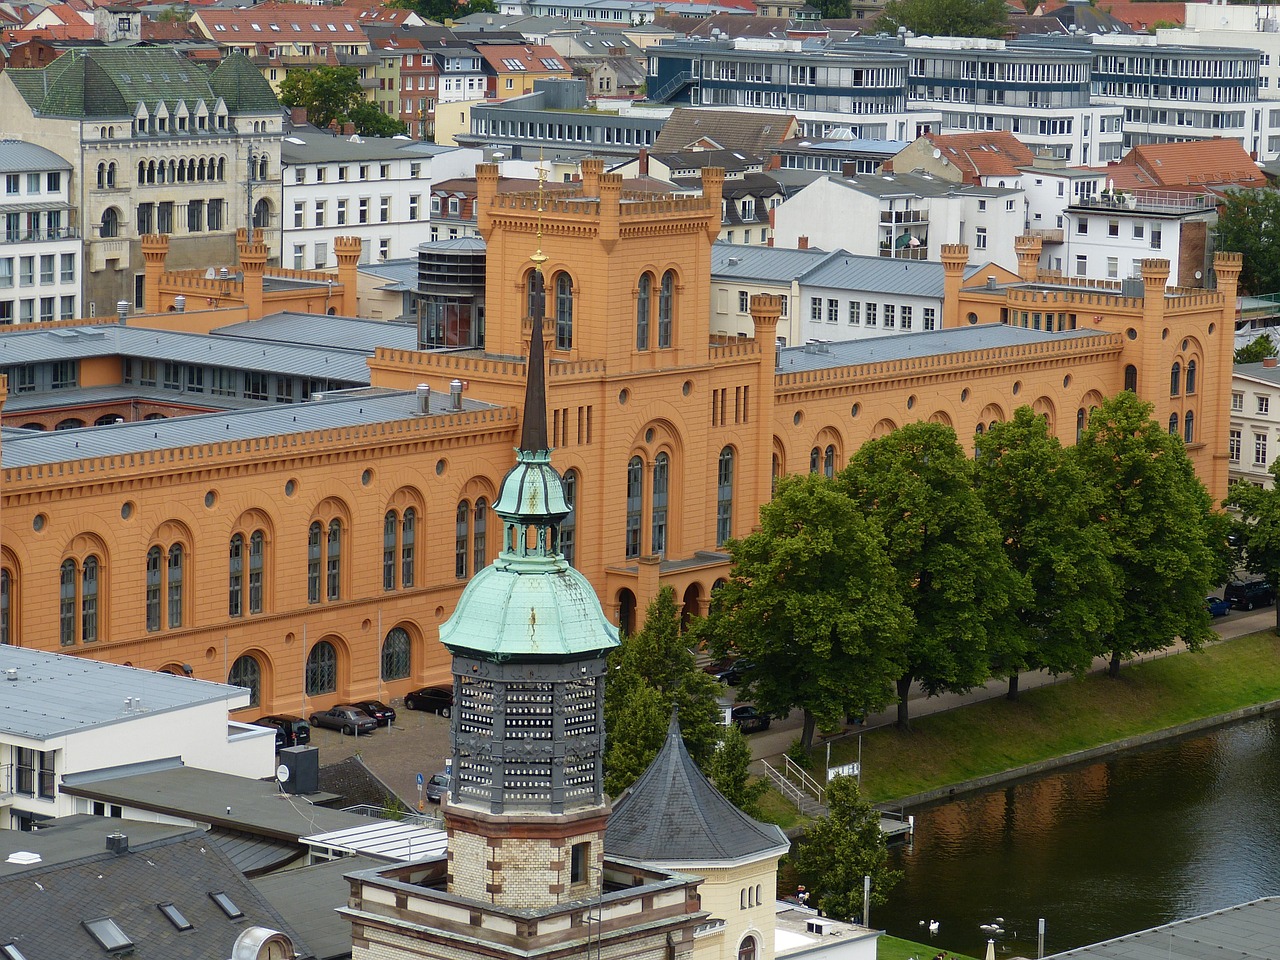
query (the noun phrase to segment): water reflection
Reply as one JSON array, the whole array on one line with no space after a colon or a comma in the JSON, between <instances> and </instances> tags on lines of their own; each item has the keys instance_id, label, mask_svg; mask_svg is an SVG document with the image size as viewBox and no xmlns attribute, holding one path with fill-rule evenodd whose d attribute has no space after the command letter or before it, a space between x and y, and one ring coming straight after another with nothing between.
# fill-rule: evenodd
<instances>
[{"instance_id":1,"label":"water reflection","mask_svg":"<svg viewBox=\"0 0 1280 960\"><path fill-rule=\"evenodd\" d=\"M1178 742L1130 751L1081 768L916 811L917 830L914 845L895 854L905 877L888 906L873 914L873 923L893 934L982 957L988 937L997 938L997 954L1035 957L1037 917L1047 919L1046 953L1057 952L1280 891L1280 721L1261 717ZM939 933L932 939L919 921L939 920ZM979 928L1003 917L999 935Z\"/></svg>"}]
</instances>

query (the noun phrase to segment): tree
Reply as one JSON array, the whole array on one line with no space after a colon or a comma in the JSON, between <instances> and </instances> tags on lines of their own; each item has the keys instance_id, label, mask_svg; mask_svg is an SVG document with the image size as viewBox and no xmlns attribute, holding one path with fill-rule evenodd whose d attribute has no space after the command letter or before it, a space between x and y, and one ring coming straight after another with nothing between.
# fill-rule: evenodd
<instances>
[{"instance_id":1,"label":"tree","mask_svg":"<svg viewBox=\"0 0 1280 960\"><path fill-rule=\"evenodd\" d=\"M759 801L768 787L767 780L751 778L749 770L752 759L752 752L746 738L736 725L731 724L721 728L719 744L706 765L705 771L718 791L736 806L750 816L760 819Z\"/></svg>"},{"instance_id":2,"label":"tree","mask_svg":"<svg viewBox=\"0 0 1280 960\"><path fill-rule=\"evenodd\" d=\"M834 778L827 787L826 798L829 814L813 822L792 858L799 879L809 891L812 903L825 915L847 921L861 916L864 876L871 876L871 903L876 906L885 903L889 893L901 878L901 872L890 869L887 848L880 826L880 815L861 797L856 779L848 776Z\"/></svg>"},{"instance_id":3,"label":"tree","mask_svg":"<svg viewBox=\"0 0 1280 960\"><path fill-rule=\"evenodd\" d=\"M760 530L728 545L734 562L732 578L713 595L712 611L700 632L719 655L733 650L756 665L742 686L763 710L780 716L796 706L804 712L802 743L809 748L817 727L836 727L845 717L879 709L889 701L889 682L903 670L899 639L910 627L910 618L895 588L882 534L832 480L817 474L782 479L775 497L760 509Z\"/></svg>"},{"instance_id":4,"label":"tree","mask_svg":"<svg viewBox=\"0 0 1280 960\"><path fill-rule=\"evenodd\" d=\"M856 505L877 521L885 536L894 587L915 617L903 640L903 669L897 679L899 728L909 729L908 695L914 680L930 695L943 691L965 692L989 678L989 665L1016 637L1005 611L1021 602L1026 588L1001 549L999 529L980 501L972 485L972 466L949 426L915 422L861 446L839 478Z\"/></svg>"},{"instance_id":5,"label":"tree","mask_svg":"<svg viewBox=\"0 0 1280 960\"><path fill-rule=\"evenodd\" d=\"M848 19L851 15L851 7L850 0L816 0L813 4L818 10L822 19Z\"/></svg>"},{"instance_id":6,"label":"tree","mask_svg":"<svg viewBox=\"0 0 1280 960\"><path fill-rule=\"evenodd\" d=\"M975 477L979 496L1001 531L1004 551L1012 566L1029 587L1022 603L1012 608L1009 621L1017 636L992 663L992 675L1009 677L1009 699L1016 699L1019 671L1044 668L1053 674L1086 672L1100 651L1096 642L1114 620L1117 597L1104 528L1093 521L1098 493L1089 483L1075 457L1068 455L1049 432L1047 419L1023 405L1009 421L994 424L979 440L975 458Z\"/></svg>"},{"instance_id":7,"label":"tree","mask_svg":"<svg viewBox=\"0 0 1280 960\"><path fill-rule=\"evenodd\" d=\"M385 113L372 103L363 101L348 111L347 120L355 124L355 132L361 136L388 137L406 134L408 128L404 122Z\"/></svg>"},{"instance_id":8,"label":"tree","mask_svg":"<svg viewBox=\"0 0 1280 960\"><path fill-rule=\"evenodd\" d=\"M1243 253L1243 266L1240 278L1240 292L1257 295L1280 291L1280 192L1272 189L1253 189L1239 188L1225 191L1220 205L1217 229L1217 249Z\"/></svg>"},{"instance_id":9,"label":"tree","mask_svg":"<svg viewBox=\"0 0 1280 960\"><path fill-rule=\"evenodd\" d=\"M497 8L493 0L468 0L462 3L457 0L387 0L385 6L413 10L426 19L441 23L449 19L458 20L473 13L484 12L496 12Z\"/></svg>"},{"instance_id":10,"label":"tree","mask_svg":"<svg viewBox=\"0 0 1280 960\"><path fill-rule=\"evenodd\" d=\"M1219 563L1212 539L1222 528L1211 520L1211 501L1196 475L1179 437L1164 430L1151 419L1152 406L1127 390L1105 401L1093 413L1075 452L1101 496L1094 508L1094 521L1106 529L1110 547L1110 561L1120 598L1115 620L1101 636L1103 650L1110 653L1109 675L1117 677L1122 660L1166 648L1179 639L1195 650L1212 635L1204 602Z\"/></svg>"},{"instance_id":11,"label":"tree","mask_svg":"<svg viewBox=\"0 0 1280 960\"><path fill-rule=\"evenodd\" d=\"M1248 570L1265 577L1274 589L1280 581L1280 486L1264 489L1241 479L1231 486L1224 505L1239 511L1239 523L1235 524L1234 530ZM1280 458L1267 469L1275 478L1280 467ZM1280 604L1277 604L1277 635L1280 635Z\"/></svg>"},{"instance_id":12,"label":"tree","mask_svg":"<svg viewBox=\"0 0 1280 960\"><path fill-rule=\"evenodd\" d=\"M920 35L1002 38L1007 31L1008 17L1004 0L888 0L881 15L876 21L877 30L895 34L901 27Z\"/></svg>"},{"instance_id":13,"label":"tree","mask_svg":"<svg viewBox=\"0 0 1280 960\"><path fill-rule=\"evenodd\" d=\"M705 769L719 742L718 682L697 668L696 661L680 633L680 618L672 587L663 587L647 609L644 628L624 640L610 655L605 694L606 729L613 734L607 738L605 762L607 793L616 797L649 766L664 742L673 706L678 709L683 738L692 759Z\"/></svg>"},{"instance_id":14,"label":"tree","mask_svg":"<svg viewBox=\"0 0 1280 960\"><path fill-rule=\"evenodd\" d=\"M1277 355L1276 344L1269 334L1261 333L1247 344L1237 349L1234 355L1234 364L1256 363Z\"/></svg>"},{"instance_id":15,"label":"tree","mask_svg":"<svg viewBox=\"0 0 1280 960\"><path fill-rule=\"evenodd\" d=\"M357 69L353 67L320 66L313 69L289 71L280 85L280 102L287 107L303 107L307 110L308 120L317 127L326 128L332 121L345 122L351 113L363 100Z\"/></svg>"}]
</instances>

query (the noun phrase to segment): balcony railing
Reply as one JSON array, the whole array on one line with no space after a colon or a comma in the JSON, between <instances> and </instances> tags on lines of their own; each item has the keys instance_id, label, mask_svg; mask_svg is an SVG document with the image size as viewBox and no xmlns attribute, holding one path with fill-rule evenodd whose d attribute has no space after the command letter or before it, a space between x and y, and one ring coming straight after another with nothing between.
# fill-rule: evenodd
<instances>
[{"instance_id":1,"label":"balcony railing","mask_svg":"<svg viewBox=\"0 0 1280 960\"><path fill-rule=\"evenodd\" d=\"M927 246L922 245L918 247L907 247L897 248L880 246L879 255L885 258L912 260L926 260L928 256Z\"/></svg>"},{"instance_id":2,"label":"balcony railing","mask_svg":"<svg viewBox=\"0 0 1280 960\"><path fill-rule=\"evenodd\" d=\"M4 231L0 236L0 242L9 243L21 243L80 238L80 231L78 227L63 227L65 228L38 230Z\"/></svg>"},{"instance_id":3,"label":"balcony railing","mask_svg":"<svg viewBox=\"0 0 1280 960\"><path fill-rule=\"evenodd\" d=\"M880 222L884 224L928 223L928 213L924 210L906 210L904 211L880 211Z\"/></svg>"},{"instance_id":4,"label":"balcony railing","mask_svg":"<svg viewBox=\"0 0 1280 960\"><path fill-rule=\"evenodd\" d=\"M1075 200L1071 206L1092 209L1103 209L1172 214L1213 211L1218 203L1213 195L1204 193L1162 191L1144 191L1140 193L1093 195Z\"/></svg>"},{"instance_id":5,"label":"balcony railing","mask_svg":"<svg viewBox=\"0 0 1280 960\"><path fill-rule=\"evenodd\" d=\"M1045 243L1064 243L1064 230L1060 228L1029 228L1024 231L1025 234L1035 237L1039 237Z\"/></svg>"}]
</instances>

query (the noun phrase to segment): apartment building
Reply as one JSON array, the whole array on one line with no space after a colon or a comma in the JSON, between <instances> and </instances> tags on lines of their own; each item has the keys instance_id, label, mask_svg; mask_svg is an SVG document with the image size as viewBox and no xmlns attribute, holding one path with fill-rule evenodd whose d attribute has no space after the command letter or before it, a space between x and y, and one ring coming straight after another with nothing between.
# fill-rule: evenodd
<instances>
[{"instance_id":1,"label":"apartment building","mask_svg":"<svg viewBox=\"0 0 1280 960\"><path fill-rule=\"evenodd\" d=\"M1229 477L1231 482L1242 480L1270 489L1274 486L1274 479L1269 470L1280 451L1280 366L1273 358L1257 363L1235 365L1232 383L1228 442L1229 456Z\"/></svg>"},{"instance_id":2,"label":"apartment building","mask_svg":"<svg viewBox=\"0 0 1280 960\"><path fill-rule=\"evenodd\" d=\"M75 210L70 202L73 165L53 152L35 144L14 140L0 140L0 179L5 187L0 195L0 224L4 225L0 250L0 324L27 323L80 317L80 287L83 249Z\"/></svg>"}]
</instances>

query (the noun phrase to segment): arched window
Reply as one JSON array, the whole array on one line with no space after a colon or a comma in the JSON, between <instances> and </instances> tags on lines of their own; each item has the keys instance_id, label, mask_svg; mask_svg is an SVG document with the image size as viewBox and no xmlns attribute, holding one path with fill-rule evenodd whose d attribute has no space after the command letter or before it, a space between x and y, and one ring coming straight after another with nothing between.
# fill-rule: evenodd
<instances>
[{"instance_id":1,"label":"arched window","mask_svg":"<svg viewBox=\"0 0 1280 960\"><path fill-rule=\"evenodd\" d=\"M661 556L665 555L667 536L667 528L670 473L670 464L668 455L664 452L658 454L654 461L652 480L652 534L651 551L654 555Z\"/></svg>"},{"instance_id":2,"label":"arched window","mask_svg":"<svg viewBox=\"0 0 1280 960\"><path fill-rule=\"evenodd\" d=\"M474 513L473 542L473 570L479 572L487 563L487 544L486 540L487 526L487 501L483 498L477 498Z\"/></svg>"},{"instance_id":3,"label":"arched window","mask_svg":"<svg viewBox=\"0 0 1280 960\"><path fill-rule=\"evenodd\" d=\"M1194 413L1191 411L1186 411L1184 418L1184 433L1183 438L1185 443L1189 444L1193 442L1195 438L1194 423Z\"/></svg>"},{"instance_id":4,"label":"arched window","mask_svg":"<svg viewBox=\"0 0 1280 960\"><path fill-rule=\"evenodd\" d=\"M1170 376L1170 396L1178 396L1180 392L1181 372L1181 367L1180 363L1176 362L1172 365Z\"/></svg>"},{"instance_id":5,"label":"arched window","mask_svg":"<svg viewBox=\"0 0 1280 960\"><path fill-rule=\"evenodd\" d=\"M537 270L530 270L526 276L525 284L526 300L526 315L533 320L537 307L536 302L535 275Z\"/></svg>"},{"instance_id":6,"label":"arched window","mask_svg":"<svg viewBox=\"0 0 1280 960\"><path fill-rule=\"evenodd\" d=\"M1179 432L1179 419L1178 414L1175 412L1169 416L1169 433L1176 436Z\"/></svg>"},{"instance_id":7,"label":"arched window","mask_svg":"<svg viewBox=\"0 0 1280 960\"><path fill-rule=\"evenodd\" d=\"M146 557L146 585L145 608L146 628L148 632L159 631L161 626L161 610L162 598L161 549L157 546L153 546L149 550Z\"/></svg>"},{"instance_id":8,"label":"arched window","mask_svg":"<svg viewBox=\"0 0 1280 960\"><path fill-rule=\"evenodd\" d=\"M100 228L100 238L114 238L118 236L119 228L118 214L115 208L111 207L104 211Z\"/></svg>"},{"instance_id":9,"label":"arched window","mask_svg":"<svg viewBox=\"0 0 1280 960\"><path fill-rule=\"evenodd\" d=\"M60 641L62 646L75 645L77 638L77 616L76 612L77 600L77 563L69 558L60 565Z\"/></svg>"},{"instance_id":10,"label":"arched window","mask_svg":"<svg viewBox=\"0 0 1280 960\"><path fill-rule=\"evenodd\" d=\"M329 524L327 540L326 581L326 594L328 600L333 601L340 599L341 591L342 533L342 525L340 520L335 518Z\"/></svg>"},{"instance_id":11,"label":"arched window","mask_svg":"<svg viewBox=\"0 0 1280 960\"><path fill-rule=\"evenodd\" d=\"M778 482L782 474L781 459L777 453L773 453L771 459L771 497L776 495Z\"/></svg>"},{"instance_id":12,"label":"arched window","mask_svg":"<svg viewBox=\"0 0 1280 960\"><path fill-rule=\"evenodd\" d=\"M836 454L834 445L829 445L825 448L823 460L823 469L824 475L828 478L834 478Z\"/></svg>"},{"instance_id":13,"label":"arched window","mask_svg":"<svg viewBox=\"0 0 1280 960\"><path fill-rule=\"evenodd\" d=\"M562 487L566 504L571 508L570 512L560 524L560 552L570 566L575 565L576 553L576 512L572 509L576 503L578 496L579 475L576 470L571 469L566 471L562 479Z\"/></svg>"},{"instance_id":14,"label":"arched window","mask_svg":"<svg viewBox=\"0 0 1280 960\"><path fill-rule=\"evenodd\" d=\"M1082 438L1085 427L1086 419L1086 413L1084 408L1079 408L1076 417L1076 442L1079 443Z\"/></svg>"},{"instance_id":15,"label":"arched window","mask_svg":"<svg viewBox=\"0 0 1280 960\"><path fill-rule=\"evenodd\" d=\"M658 313L657 345L659 349L671 348L672 339L672 321L674 290L674 271L668 270L663 275L659 292Z\"/></svg>"},{"instance_id":16,"label":"arched window","mask_svg":"<svg viewBox=\"0 0 1280 960\"><path fill-rule=\"evenodd\" d=\"M626 482L626 530L625 553L626 558L639 558L641 547L641 532L642 513L643 463L640 457L634 456L628 463Z\"/></svg>"},{"instance_id":17,"label":"arched window","mask_svg":"<svg viewBox=\"0 0 1280 960\"><path fill-rule=\"evenodd\" d=\"M229 545L229 566L228 613L230 617L240 617L244 611L243 597L244 589L244 537L238 533L232 536ZM151 574L149 557L148 568L148 621L150 624L150 586Z\"/></svg>"},{"instance_id":18,"label":"arched window","mask_svg":"<svg viewBox=\"0 0 1280 960\"><path fill-rule=\"evenodd\" d=\"M0 646L14 643L13 622L13 610L12 595L13 583L11 573L8 568L1 568L0 573Z\"/></svg>"},{"instance_id":19,"label":"arched window","mask_svg":"<svg viewBox=\"0 0 1280 960\"><path fill-rule=\"evenodd\" d=\"M261 668L257 660L253 656L242 655L235 660L228 674L227 684L247 688L251 694L248 706L259 706L261 690Z\"/></svg>"},{"instance_id":20,"label":"arched window","mask_svg":"<svg viewBox=\"0 0 1280 960\"><path fill-rule=\"evenodd\" d=\"M245 539L243 534L239 533L232 536L229 546L229 568L228 612L231 617L241 616L246 612L245 599ZM261 613L263 609L263 579L265 552L265 537L263 531L257 530L250 535L248 543L248 601L247 612L251 614Z\"/></svg>"},{"instance_id":21,"label":"arched window","mask_svg":"<svg viewBox=\"0 0 1280 960\"><path fill-rule=\"evenodd\" d=\"M170 629L182 627L183 621L184 585L183 581L184 565L184 551L181 544L173 544L168 551L167 581L168 625Z\"/></svg>"},{"instance_id":22,"label":"arched window","mask_svg":"<svg viewBox=\"0 0 1280 960\"><path fill-rule=\"evenodd\" d=\"M104 162L100 162L97 167L97 171L96 184L98 189L103 189L106 185L106 165Z\"/></svg>"},{"instance_id":23,"label":"arched window","mask_svg":"<svg viewBox=\"0 0 1280 960\"><path fill-rule=\"evenodd\" d=\"M1185 378L1185 394L1190 395L1195 394L1197 387L1196 380L1197 364L1195 359L1190 359L1187 364Z\"/></svg>"},{"instance_id":24,"label":"arched window","mask_svg":"<svg viewBox=\"0 0 1280 960\"><path fill-rule=\"evenodd\" d=\"M652 277L647 271L639 277L636 307L636 349L641 351L649 349L650 303L651 299Z\"/></svg>"},{"instance_id":25,"label":"arched window","mask_svg":"<svg viewBox=\"0 0 1280 960\"><path fill-rule=\"evenodd\" d=\"M141 159L138 163L138 177L137 182L141 185L146 183L146 179L147 161Z\"/></svg>"},{"instance_id":26,"label":"arched window","mask_svg":"<svg viewBox=\"0 0 1280 960\"><path fill-rule=\"evenodd\" d=\"M1124 373L1124 390L1131 392L1137 392L1137 368L1133 365L1126 365Z\"/></svg>"},{"instance_id":27,"label":"arched window","mask_svg":"<svg viewBox=\"0 0 1280 960\"><path fill-rule=\"evenodd\" d=\"M323 527L319 522L315 521L310 525L308 533L308 565L307 570L308 602L313 604L321 602L321 544Z\"/></svg>"},{"instance_id":28,"label":"arched window","mask_svg":"<svg viewBox=\"0 0 1280 960\"><path fill-rule=\"evenodd\" d=\"M731 447L724 447L720 453L718 462L716 543L717 547L723 546L732 536L734 452Z\"/></svg>"},{"instance_id":29,"label":"arched window","mask_svg":"<svg viewBox=\"0 0 1280 960\"><path fill-rule=\"evenodd\" d=\"M415 580L416 510L411 507L404 509L401 525L401 587L408 588L414 586Z\"/></svg>"},{"instance_id":30,"label":"arched window","mask_svg":"<svg viewBox=\"0 0 1280 960\"><path fill-rule=\"evenodd\" d=\"M337 686L337 652L330 642L323 640L315 644L308 655L305 672L305 692L308 697L336 692Z\"/></svg>"},{"instance_id":31,"label":"arched window","mask_svg":"<svg viewBox=\"0 0 1280 960\"><path fill-rule=\"evenodd\" d=\"M387 512L384 517L383 546L383 588L386 592L396 589L397 547L399 520L396 512L392 510Z\"/></svg>"},{"instance_id":32,"label":"arched window","mask_svg":"<svg viewBox=\"0 0 1280 960\"><path fill-rule=\"evenodd\" d=\"M261 199L254 205L253 226L256 228L261 228L265 229L269 225L271 217L271 206L269 201L265 199Z\"/></svg>"},{"instance_id":33,"label":"arched window","mask_svg":"<svg viewBox=\"0 0 1280 960\"><path fill-rule=\"evenodd\" d=\"M114 162L110 162L107 167L107 187L114 187L116 183L117 164Z\"/></svg>"},{"instance_id":34,"label":"arched window","mask_svg":"<svg viewBox=\"0 0 1280 960\"><path fill-rule=\"evenodd\" d=\"M217 180L221 181L225 181L225 157L219 157L217 161ZM255 222L254 226L264 226L256 222L256 207L255 210ZM264 205L266 201L260 201L255 207Z\"/></svg>"},{"instance_id":35,"label":"arched window","mask_svg":"<svg viewBox=\"0 0 1280 960\"><path fill-rule=\"evenodd\" d=\"M253 614L259 614L263 612L264 606L264 576L265 554L265 536L263 530L256 530L250 535L249 548L249 604L248 613Z\"/></svg>"},{"instance_id":36,"label":"arched window","mask_svg":"<svg viewBox=\"0 0 1280 960\"><path fill-rule=\"evenodd\" d=\"M466 579L468 575L470 504L464 500L459 503L456 511L455 534L455 576L459 579Z\"/></svg>"},{"instance_id":37,"label":"arched window","mask_svg":"<svg viewBox=\"0 0 1280 960\"><path fill-rule=\"evenodd\" d=\"M573 281L569 274L561 272L556 275L555 287L556 319L556 332L555 347L560 350L571 350L573 345Z\"/></svg>"},{"instance_id":38,"label":"arched window","mask_svg":"<svg viewBox=\"0 0 1280 960\"><path fill-rule=\"evenodd\" d=\"M389 681L407 678L411 672L411 641L408 633L402 627L394 627L388 633L383 643L381 655L381 677L383 681Z\"/></svg>"},{"instance_id":39,"label":"arched window","mask_svg":"<svg viewBox=\"0 0 1280 960\"><path fill-rule=\"evenodd\" d=\"M81 641L85 643L96 642L99 637L98 625L99 572L99 562L96 556L90 556L85 558L82 568L80 605L81 623Z\"/></svg>"},{"instance_id":40,"label":"arched window","mask_svg":"<svg viewBox=\"0 0 1280 960\"><path fill-rule=\"evenodd\" d=\"M817 447L811 448L809 471L812 475L819 472L821 461L821 450Z\"/></svg>"},{"instance_id":41,"label":"arched window","mask_svg":"<svg viewBox=\"0 0 1280 960\"><path fill-rule=\"evenodd\" d=\"M754 936L746 936L741 942L738 949L737 960L757 960L757 945Z\"/></svg>"}]
</instances>

